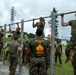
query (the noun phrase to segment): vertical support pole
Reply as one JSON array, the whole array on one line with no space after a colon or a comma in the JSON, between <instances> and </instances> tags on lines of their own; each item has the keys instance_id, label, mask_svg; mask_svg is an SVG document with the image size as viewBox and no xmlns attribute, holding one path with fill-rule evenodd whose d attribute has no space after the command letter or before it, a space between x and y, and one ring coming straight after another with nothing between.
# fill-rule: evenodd
<instances>
[{"instance_id":1,"label":"vertical support pole","mask_svg":"<svg viewBox=\"0 0 76 75\"><path fill-rule=\"evenodd\" d=\"M22 50L20 53L20 58L19 71L19 75L22 75L22 61L23 49ZM23 44L23 32L24 24L24 20L21 20L21 44Z\"/></svg>"},{"instance_id":2,"label":"vertical support pole","mask_svg":"<svg viewBox=\"0 0 76 75\"><path fill-rule=\"evenodd\" d=\"M4 35L3 39L4 37L3 42L3 46L5 46L6 36L6 23L4 26ZM4 64L5 63L4 60L4 55L5 51L3 49L2 53L3 57L2 58L2 63Z\"/></svg>"},{"instance_id":3,"label":"vertical support pole","mask_svg":"<svg viewBox=\"0 0 76 75\"><path fill-rule=\"evenodd\" d=\"M50 56L51 54L50 59L50 75L54 75L54 50L55 38L55 13L53 11L51 15L52 17L51 16L52 20L52 25L51 38L51 50L50 53L51 51Z\"/></svg>"}]
</instances>

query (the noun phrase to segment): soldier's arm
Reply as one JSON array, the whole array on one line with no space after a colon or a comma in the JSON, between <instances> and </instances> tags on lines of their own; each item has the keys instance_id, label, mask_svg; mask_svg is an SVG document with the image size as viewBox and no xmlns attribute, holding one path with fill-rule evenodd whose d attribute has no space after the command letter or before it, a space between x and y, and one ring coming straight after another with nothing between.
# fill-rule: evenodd
<instances>
[{"instance_id":1,"label":"soldier's arm","mask_svg":"<svg viewBox=\"0 0 76 75\"><path fill-rule=\"evenodd\" d=\"M62 48L62 44L60 44L61 52L61 54L63 49Z\"/></svg>"},{"instance_id":2,"label":"soldier's arm","mask_svg":"<svg viewBox=\"0 0 76 75\"><path fill-rule=\"evenodd\" d=\"M36 26L35 22L34 24L35 19L33 19L32 27L35 28Z\"/></svg>"},{"instance_id":3,"label":"soldier's arm","mask_svg":"<svg viewBox=\"0 0 76 75\"><path fill-rule=\"evenodd\" d=\"M18 45L18 48L17 48L19 52L22 51L23 45Z\"/></svg>"},{"instance_id":4,"label":"soldier's arm","mask_svg":"<svg viewBox=\"0 0 76 75\"><path fill-rule=\"evenodd\" d=\"M61 22L62 26L69 26L69 22L64 22L64 13L59 14L61 15Z\"/></svg>"},{"instance_id":5,"label":"soldier's arm","mask_svg":"<svg viewBox=\"0 0 76 75\"><path fill-rule=\"evenodd\" d=\"M73 60L73 56L74 52L72 49L70 52L70 58L68 58L72 61Z\"/></svg>"},{"instance_id":6,"label":"soldier's arm","mask_svg":"<svg viewBox=\"0 0 76 75\"><path fill-rule=\"evenodd\" d=\"M45 24L45 21L41 21L41 24L44 28Z\"/></svg>"},{"instance_id":7,"label":"soldier's arm","mask_svg":"<svg viewBox=\"0 0 76 75\"><path fill-rule=\"evenodd\" d=\"M48 59L49 49L48 47L46 50L46 59Z\"/></svg>"},{"instance_id":8,"label":"soldier's arm","mask_svg":"<svg viewBox=\"0 0 76 75\"><path fill-rule=\"evenodd\" d=\"M13 33L11 32L13 32L9 24L9 32Z\"/></svg>"},{"instance_id":9,"label":"soldier's arm","mask_svg":"<svg viewBox=\"0 0 76 75\"><path fill-rule=\"evenodd\" d=\"M58 47L57 43L55 46L55 49L59 48Z\"/></svg>"},{"instance_id":10,"label":"soldier's arm","mask_svg":"<svg viewBox=\"0 0 76 75\"><path fill-rule=\"evenodd\" d=\"M5 46L2 46L4 47L0 50L5 50L8 46L7 47L7 42Z\"/></svg>"},{"instance_id":11,"label":"soldier's arm","mask_svg":"<svg viewBox=\"0 0 76 75\"><path fill-rule=\"evenodd\" d=\"M28 48L27 51L27 57L26 57L29 64L30 62L30 48Z\"/></svg>"}]
</instances>

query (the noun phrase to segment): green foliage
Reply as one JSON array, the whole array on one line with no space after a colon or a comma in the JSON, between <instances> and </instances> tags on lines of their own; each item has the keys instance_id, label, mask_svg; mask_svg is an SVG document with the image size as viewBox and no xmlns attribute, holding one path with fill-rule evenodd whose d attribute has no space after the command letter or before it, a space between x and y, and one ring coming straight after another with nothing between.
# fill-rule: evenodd
<instances>
[{"instance_id":1,"label":"green foliage","mask_svg":"<svg viewBox=\"0 0 76 75\"><path fill-rule=\"evenodd\" d=\"M33 33L29 33L29 36L28 34L29 39L32 38L36 37L35 36Z\"/></svg>"}]
</instances>

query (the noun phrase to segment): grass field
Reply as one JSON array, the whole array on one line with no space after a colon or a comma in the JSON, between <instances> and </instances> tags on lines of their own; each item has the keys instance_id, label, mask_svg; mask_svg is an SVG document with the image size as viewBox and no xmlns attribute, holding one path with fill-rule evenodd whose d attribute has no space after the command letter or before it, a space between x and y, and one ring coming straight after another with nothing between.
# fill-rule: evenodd
<instances>
[{"instance_id":1,"label":"grass field","mask_svg":"<svg viewBox=\"0 0 76 75\"><path fill-rule=\"evenodd\" d=\"M69 61L66 63L64 63L64 62L66 58L65 54L62 54L62 66L60 68L59 63L59 61L54 67L54 75L74 75L73 72L73 70L71 62ZM48 69L48 74L49 72L50 73L50 69ZM49 74L49 75L50 75L50 74Z\"/></svg>"}]
</instances>

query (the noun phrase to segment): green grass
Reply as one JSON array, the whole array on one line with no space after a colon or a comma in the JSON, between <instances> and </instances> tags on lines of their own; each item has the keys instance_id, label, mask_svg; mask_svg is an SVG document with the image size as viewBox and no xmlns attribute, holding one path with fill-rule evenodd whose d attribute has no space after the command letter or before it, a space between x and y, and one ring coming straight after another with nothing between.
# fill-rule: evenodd
<instances>
[{"instance_id":1,"label":"green grass","mask_svg":"<svg viewBox=\"0 0 76 75\"><path fill-rule=\"evenodd\" d=\"M69 61L66 63L64 63L64 62L66 58L66 57L63 53L62 55L62 66L60 68L59 63L59 61L54 67L54 75L74 75L73 72L73 68L71 62ZM49 72L50 73L50 69L48 69L48 74ZM49 74L49 75L50 75L50 74Z\"/></svg>"},{"instance_id":2,"label":"green grass","mask_svg":"<svg viewBox=\"0 0 76 75\"><path fill-rule=\"evenodd\" d=\"M10 42L11 39L10 38L6 38L6 42Z\"/></svg>"},{"instance_id":3,"label":"green grass","mask_svg":"<svg viewBox=\"0 0 76 75\"><path fill-rule=\"evenodd\" d=\"M66 45L63 44L62 47L65 51L66 48Z\"/></svg>"}]
</instances>

